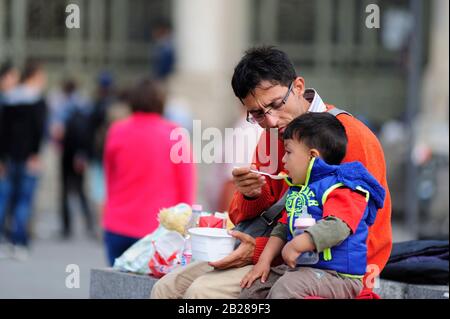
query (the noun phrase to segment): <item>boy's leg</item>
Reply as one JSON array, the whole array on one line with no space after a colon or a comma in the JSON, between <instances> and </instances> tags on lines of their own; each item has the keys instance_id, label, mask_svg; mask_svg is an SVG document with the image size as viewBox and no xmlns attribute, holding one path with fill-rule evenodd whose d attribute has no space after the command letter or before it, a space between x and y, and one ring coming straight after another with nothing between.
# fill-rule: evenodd
<instances>
[{"instance_id":1,"label":"boy's leg","mask_svg":"<svg viewBox=\"0 0 450 319\"><path fill-rule=\"evenodd\" d=\"M276 282L270 291L267 298L272 299L301 299L314 296L329 299L353 299L357 297L362 289L363 285L361 280L341 277L337 272L306 267L300 267L295 269L289 270Z\"/></svg>"},{"instance_id":2,"label":"boy's leg","mask_svg":"<svg viewBox=\"0 0 450 319\"><path fill-rule=\"evenodd\" d=\"M185 299L237 299L241 291L240 282L241 280L254 265L249 265L239 268L233 268L225 270L213 270L208 272L194 280L187 290L183 297Z\"/></svg>"},{"instance_id":3,"label":"boy's leg","mask_svg":"<svg viewBox=\"0 0 450 319\"><path fill-rule=\"evenodd\" d=\"M272 267L268 277L266 281L263 284L260 279L255 280L250 288L243 288L239 296L239 299L265 299L267 296L270 290L277 280L282 277L289 268L287 265L283 264L278 266Z\"/></svg>"},{"instance_id":4,"label":"boy's leg","mask_svg":"<svg viewBox=\"0 0 450 319\"><path fill-rule=\"evenodd\" d=\"M213 271L213 267L209 266L206 262L193 262L183 267L180 267L169 273L156 282L152 289L150 299L181 299L194 281L201 276L209 272Z\"/></svg>"}]
</instances>

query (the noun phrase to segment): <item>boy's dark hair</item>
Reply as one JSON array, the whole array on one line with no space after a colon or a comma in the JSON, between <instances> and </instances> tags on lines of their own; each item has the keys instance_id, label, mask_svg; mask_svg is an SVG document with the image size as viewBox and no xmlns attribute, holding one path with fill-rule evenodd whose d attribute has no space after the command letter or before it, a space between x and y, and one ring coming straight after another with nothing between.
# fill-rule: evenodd
<instances>
[{"instance_id":1,"label":"boy's dark hair","mask_svg":"<svg viewBox=\"0 0 450 319\"><path fill-rule=\"evenodd\" d=\"M256 47L247 51L235 68L231 83L235 95L241 100L245 98L248 94L253 92L256 87L263 81L268 81L273 84L282 85L288 87L293 80L297 77L294 66L288 57L287 54L271 46L265 46L261 47Z\"/></svg>"},{"instance_id":2,"label":"boy's dark hair","mask_svg":"<svg viewBox=\"0 0 450 319\"><path fill-rule=\"evenodd\" d=\"M306 113L296 118L289 124L284 132L283 137L285 139L294 139L303 143L310 148L315 148L320 152L322 160L331 165L339 165L345 156L347 145L347 138L344 126L341 123L336 117L328 113L313 113Z\"/></svg>"},{"instance_id":3,"label":"boy's dark hair","mask_svg":"<svg viewBox=\"0 0 450 319\"><path fill-rule=\"evenodd\" d=\"M153 80L149 78L146 78L138 83L131 91L130 101L132 112L141 112L162 114L164 106L164 94L161 87Z\"/></svg>"}]
</instances>

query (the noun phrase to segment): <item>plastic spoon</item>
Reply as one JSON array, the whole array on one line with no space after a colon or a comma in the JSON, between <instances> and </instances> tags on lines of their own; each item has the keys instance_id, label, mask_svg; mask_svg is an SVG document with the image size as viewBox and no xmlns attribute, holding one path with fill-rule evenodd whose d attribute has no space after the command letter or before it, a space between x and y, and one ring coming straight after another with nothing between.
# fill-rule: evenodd
<instances>
[{"instance_id":1,"label":"plastic spoon","mask_svg":"<svg viewBox=\"0 0 450 319\"><path fill-rule=\"evenodd\" d=\"M287 175L274 175L263 172L256 170L250 170L250 172L256 173L258 174L267 176L275 180L280 180L285 179L286 176L287 178Z\"/></svg>"}]
</instances>

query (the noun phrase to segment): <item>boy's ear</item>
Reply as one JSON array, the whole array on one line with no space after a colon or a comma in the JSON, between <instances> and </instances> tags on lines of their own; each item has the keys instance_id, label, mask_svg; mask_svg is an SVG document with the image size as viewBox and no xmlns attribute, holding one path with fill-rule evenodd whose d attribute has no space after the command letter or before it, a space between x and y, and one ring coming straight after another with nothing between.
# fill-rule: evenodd
<instances>
[{"instance_id":1,"label":"boy's ear","mask_svg":"<svg viewBox=\"0 0 450 319\"><path fill-rule=\"evenodd\" d=\"M310 156L313 157L320 157L320 153L317 149L313 148L314 149L310 149Z\"/></svg>"}]
</instances>

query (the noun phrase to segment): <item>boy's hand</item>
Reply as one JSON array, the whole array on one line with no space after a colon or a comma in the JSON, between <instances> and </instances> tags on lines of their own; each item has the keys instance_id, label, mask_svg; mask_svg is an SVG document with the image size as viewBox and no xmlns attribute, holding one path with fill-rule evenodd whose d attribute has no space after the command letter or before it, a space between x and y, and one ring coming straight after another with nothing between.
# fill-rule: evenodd
<instances>
[{"instance_id":1,"label":"boy's hand","mask_svg":"<svg viewBox=\"0 0 450 319\"><path fill-rule=\"evenodd\" d=\"M261 282L264 283L267 279L268 276L270 272L270 264L262 263L259 262L245 275L240 284L241 288L250 288L254 281L259 278L261 277Z\"/></svg>"},{"instance_id":2,"label":"boy's hand","mask_svg":"<svg viewBox=\"0 0 450 319\"><path fill-rule=\"evenodd\" d=\"M302 253L296 250L294 244L293 246L293 241L291 241L285 245L282 251L282 256L285 263L291 268L295 268L296 266L296 261L297 259L301 254Z\"/></svg>"}]
</instances>

